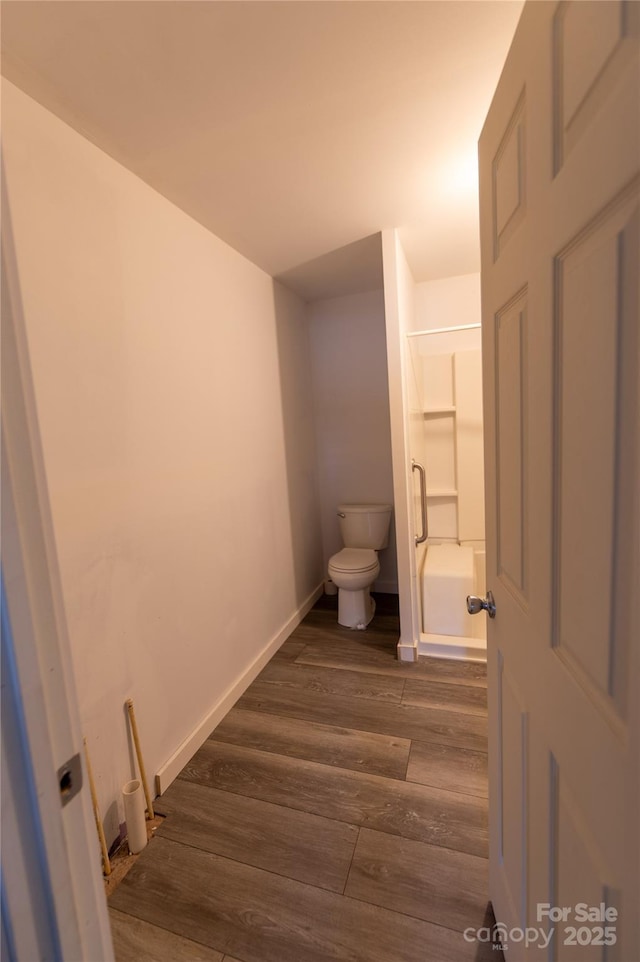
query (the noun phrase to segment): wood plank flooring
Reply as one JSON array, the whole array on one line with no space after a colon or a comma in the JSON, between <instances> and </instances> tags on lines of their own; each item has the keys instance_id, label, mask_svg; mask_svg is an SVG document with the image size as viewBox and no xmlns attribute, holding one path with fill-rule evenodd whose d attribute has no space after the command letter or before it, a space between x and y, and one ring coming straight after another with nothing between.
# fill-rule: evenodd
<instances>
[{"instance_id":1,"label":"wood plank flooring","mask_svg":"<svg viewBox=\"0 0 640 962\"><path fill-rule=\"evenodd\" d=\"M352 632L337 625L334 599L321 599L155 805L166 817L155 837L109 900L117 962L396 962L482 962L500 956L491 946L465 940L463 930L488 925L487 862L486 680L484 665L431 660L412 665L399 663L394 655L399 632L396 599L380 595L376 617L366 632Z\"/></svg>"}]
</instances>

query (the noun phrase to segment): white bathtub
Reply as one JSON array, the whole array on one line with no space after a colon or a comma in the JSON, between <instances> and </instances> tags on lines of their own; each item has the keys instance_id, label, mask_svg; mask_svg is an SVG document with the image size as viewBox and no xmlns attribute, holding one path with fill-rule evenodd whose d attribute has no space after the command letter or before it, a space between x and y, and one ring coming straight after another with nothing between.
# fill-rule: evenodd
<instances>
[{"instance_id":1,"label":"white bathtub","mask_svg":"<svg viewBox=\"0 0 640 962\"><path fill-rule=\"evenodd\" d=\"M463 544L450 542L428 545L422 569L422 630L418 651L422 655L481 661L486 660L486 623L484 615L469 616L466 606L466 595L484 593L484 544L480 542Z\"/></svg>"}]
</instances>

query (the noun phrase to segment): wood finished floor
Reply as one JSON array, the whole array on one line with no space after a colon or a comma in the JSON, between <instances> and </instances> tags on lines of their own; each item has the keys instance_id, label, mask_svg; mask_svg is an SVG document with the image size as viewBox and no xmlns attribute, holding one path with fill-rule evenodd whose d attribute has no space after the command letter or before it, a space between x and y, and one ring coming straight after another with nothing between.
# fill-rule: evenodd
<instances>
[{"instance_id":1,"label":"wood finished floor","mask_svg":"<svg viewBox=\"0 0 640 962\"><path fill-rule=\"evenodd\" d=\"M155 806L167 819L109 901L117 962L413 962L484 962L499 956L489 945L465 941L463 931L490 923L487 875L486 673L483 665L430 660L411 665L397 662L398 618L391 597L380 596L377 613L367 632L352 632L338 626L332 599L321 598Z\"/></svg>"}]
</instances>

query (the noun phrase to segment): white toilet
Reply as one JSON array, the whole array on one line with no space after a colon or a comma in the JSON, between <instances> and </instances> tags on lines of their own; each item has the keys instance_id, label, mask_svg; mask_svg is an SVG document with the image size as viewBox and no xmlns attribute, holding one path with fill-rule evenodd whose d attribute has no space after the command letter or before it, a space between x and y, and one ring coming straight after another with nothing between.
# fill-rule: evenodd
<instances>
[{"instance_id":1,"label":"white toilet","mask_svg":"<svg viewBox=\"0 0 640 962\"><path fill-rule=\"evenodd\" d=\"M380 568L377 551L387 547L392 506L388 504L342 504L337 507L341 534L345 547L329 559L328 575L338 588L338 623L352 629L365 629L374 615L375 603L370 594L370 587L378 576Z\"/></svg>"}]
</instances>

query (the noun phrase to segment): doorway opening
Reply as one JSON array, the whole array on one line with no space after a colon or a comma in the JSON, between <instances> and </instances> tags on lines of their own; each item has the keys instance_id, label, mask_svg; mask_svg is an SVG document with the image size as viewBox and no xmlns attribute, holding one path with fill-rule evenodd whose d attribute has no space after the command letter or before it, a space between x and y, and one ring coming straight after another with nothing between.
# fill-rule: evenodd
<instances>
[{"instance_id":1,"label":"doorway opening","mask_svg":"<svg viewBox=\"0 0 640 962\"><path fill-rule=\"evenodd\" d=\"M484 470L480 323L431 328L407 334L408 355L410 359L408 391L410 418L414 425L411 435L411 459L424 466L426 485L414 488L415 517L426 515L426 540L416 539L416 577L419 624L418 654L479 661L486 661L486 620L473 618L466 609L466 596L484 592L485 575Z\"/></svg>"}]
</instances>

